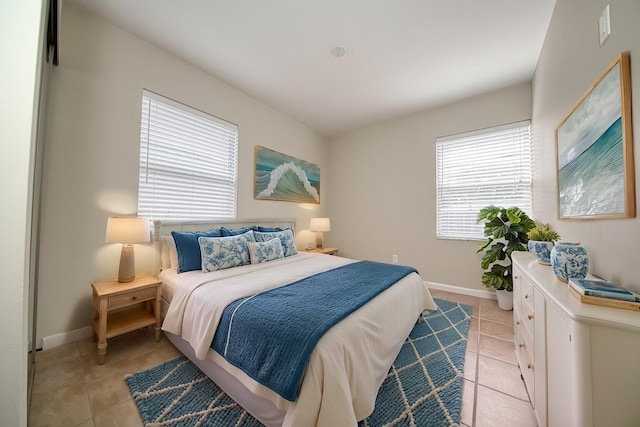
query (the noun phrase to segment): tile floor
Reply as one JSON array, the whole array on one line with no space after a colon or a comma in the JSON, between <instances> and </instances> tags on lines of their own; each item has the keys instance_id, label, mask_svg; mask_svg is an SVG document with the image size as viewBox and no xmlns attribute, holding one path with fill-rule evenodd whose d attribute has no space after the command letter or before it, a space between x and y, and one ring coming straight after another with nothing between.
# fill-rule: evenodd
<instances>
[{"instance_id":1,"label":"tile floor","mask_svg":"<svg viewBox=\"0 0 640 427\"><path fill-rule=\"evenodd\" d=\"M106 363L98 366L96 345L90 338L38 353L36 373L29 423L31 427L48 426L97 426L143 426L124 379L124 375L153 367L180 354L164 336L158 344L153 340L153 330L142 330L109 340ZM462 426L481 427L515 425L523 427L536 426L532 409L516 362L513 345L512 313L500 310L495 301L458 294L432 290L434 297L472 305L473 312L465 365L462 413Z\"/></svg>"}]
</instances>

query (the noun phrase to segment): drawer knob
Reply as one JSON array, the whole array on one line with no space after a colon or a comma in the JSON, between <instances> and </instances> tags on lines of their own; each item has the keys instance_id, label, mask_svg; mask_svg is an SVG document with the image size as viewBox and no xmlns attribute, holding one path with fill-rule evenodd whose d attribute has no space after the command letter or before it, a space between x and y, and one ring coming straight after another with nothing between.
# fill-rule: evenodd
<instances>
[{"instance_id":1,"label":"drawer knob","mask_svg":"<svg viewBox=\"0 0 640 427\"><path fill-rule=\"evenodd\" d=\"M533 366L529 363L527 366L528 369L532 369Z\"/></svg>"},{"instance_id":2,"label":"drawer knob","mask_svg":"<svg viewBox=\"0 0 640 427\"><path fill-rule=\"evenodd\" d=\"M530 320L533 319L534 316L532 315L534 314L530 314L526 317Z\"/></svg>"},{"instance_id":3,"label":"drawer knob","mask_svg":"<svg viewBox=\"0 0 640 427\"><path fill-rule=\"evenodd\" d=\"M518 319L516 322L517 325L520 325L520 321Z\"/></svg>"},{"instance_id":4,"label":"drawer knob","mask_svg":"<svg viewBox=\"0 0 640 427\"><path fill-rule=\"evenodd\" d=\"M132 299L132 300L136 300L137 298L137 296L133 296Z\"/></svg>"},{"instance_id":5,"label":"drawer knob","mask_svg":"<svg viewBox=\"0 0 640 427\"><path fill-rule=\"evenodd\" d=\"M527 299L529 298L529 294L525 294L524 298Z\"/></svg>"},{"instance_id":6,"label":"drawer knob","mask_svg":"<svg viewBox=\"0 0 640 427\"><path fill-rule=\"evenodd\" d=\"M520 277L518 275L514 275L514 279L518 279Z\"/></svg>"},{"instance_id":7,"label":"drawer knob","mask_svg":"<svg viewBox=\"0 0 640 427\"><path fill-rule=\"evenodd\" d=\"M520 343L519 346L519 348L522 348L526 345L524 343Z\"/></svg>"}]
</instances>

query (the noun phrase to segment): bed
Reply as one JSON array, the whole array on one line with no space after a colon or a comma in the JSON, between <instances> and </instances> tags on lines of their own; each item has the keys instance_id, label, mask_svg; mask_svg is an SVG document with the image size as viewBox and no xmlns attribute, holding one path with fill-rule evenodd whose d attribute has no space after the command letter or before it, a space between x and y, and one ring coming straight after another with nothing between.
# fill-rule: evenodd
<instances>
[{"instance_id":1,"label":"bed","mask_svg":"<svg viewBox=\"0 0 640 427\"><path fill-rule=\"evenodd\" d=\"M226 346L251 336L250 328L243 330L239 319L222 334L215 331L223 326L226 305L237 304L230 321L240 306L247 307L261 297L293 287L289 284L301 284L343 271L360 269L358 276L377 265L340 257L298 251L260 263L240 265L206 272L202 270L181 271L171 261L171 255L175 256L168 238L172 231L184 232L213 229L240 230L258 224L268 240L252 248L278 243L272 235L281 236L277 230L295 229L294 221L290 219L263 220L258 219L224 224L170 224L154 223L158 266L162 283L164 331L169 340L232 398L266 426L337 425L355 425L373 411L377 392L400 348L422 312L436 308L428 289L417 272L406 272L391 285L382 288L361 306L348 313L324 333L310 353L294 398L267 384L254 374L246 372L229 358L225 358L226 348L216 351L210 346L226 337ZM325 285L309 284L307 289L322 290L336 288L338 280L332 280ZM266 327L268 320L260 320L252 325ZM323 308L317 315L320 320L325 317ZM255 339L256 348L267 345ZM357 299L367 290L351 297ZM210 238L218 243L224 239Z\"/></svg>"}]
</instances>

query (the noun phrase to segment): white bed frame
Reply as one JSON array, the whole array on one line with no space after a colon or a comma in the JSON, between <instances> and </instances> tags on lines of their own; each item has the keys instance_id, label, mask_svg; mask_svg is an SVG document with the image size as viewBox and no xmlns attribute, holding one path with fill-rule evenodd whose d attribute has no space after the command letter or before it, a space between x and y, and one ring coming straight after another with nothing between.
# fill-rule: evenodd
<instances>
[{"instance_id":1,"label":"white bed frame","mask_svg":"<svg viewBox=\"0 0 640 427\"><path fill-rule=\"evenodd\" d=\"M281 426L284 419L285 412L280 410L269 400L255 395L225 370L209 358L202 360L197 359L191 346L179 336L164 332L165 336L184 354L210 378L228 395L267 427ZM171 231L202 231L222 227L230 229L235 229L257 225L272 228L278 227L295 229L295 218L263 218L231 221L172 222L164 221L154 221L153 234L154 249L153 266L155 274L159 274L161 266L161 237L170 235ZM162 313L164 318L169 303L163 299L162 303L163 307Z\"/></svg>"}]
</instances>

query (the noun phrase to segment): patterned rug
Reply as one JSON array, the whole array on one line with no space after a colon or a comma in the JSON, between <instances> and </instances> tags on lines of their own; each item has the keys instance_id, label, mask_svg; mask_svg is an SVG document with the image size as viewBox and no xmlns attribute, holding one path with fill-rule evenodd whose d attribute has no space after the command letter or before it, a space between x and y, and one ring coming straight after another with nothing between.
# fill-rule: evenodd
<instances>
[{"instance_id":1,"label":"patterned rug","mask_svg":"<svg viewBox=\"0 0 640 427\"><path fill-rule=\"evenodd\" d=\"M391 368L378 393L374 411L371 416L359 423L359 427L370 427L387 425L418 426L450 426L459 424L462 399L463 370L471 312L471 306L436 299L438 310L423 317L424 321L416 324ZM229 397L183 355L156 367L126 377L126 379L145 426L260 426L262 425Z\"/></svg>"}]
</instances>

